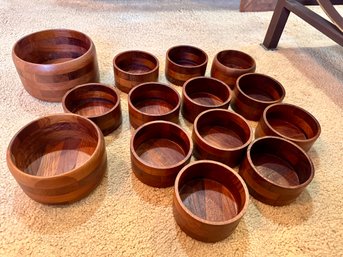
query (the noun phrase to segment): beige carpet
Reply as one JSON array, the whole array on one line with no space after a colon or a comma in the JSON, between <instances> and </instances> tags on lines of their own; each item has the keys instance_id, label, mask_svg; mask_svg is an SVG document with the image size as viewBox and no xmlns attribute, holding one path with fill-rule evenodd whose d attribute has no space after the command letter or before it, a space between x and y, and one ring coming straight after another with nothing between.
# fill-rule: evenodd
<instances>
[{"instance_id":1,"label":"beige carpet","mask_svg":"<svg viewBox=\"0 0 343 257\"><path fill-rule=\"evenodd\" d=\"M260 45L270 20L272 13L238 13L238 1L183 0L175 1L139 1L81 0L77 1L57 0L0 0L0 82L1 158L0 181L0 256L217 256L343 256L343 180L342 176L343 146L343 49L332 41L293 15L289 20L277 51L265 51ZM298 200L289 206L276 208L261 203L251 198L248 210L235 232L224 241L214 244L201 243L192 239L182 232L176 224L172 214L172 188L157 189L146 186L137 180L131 172L129 157L129 142L131 133L128 121L127 96L121 93L123 124L117 131L105 138L109 161L107 174L98 188L89 196L74 204L62 206L47 206L36 203L26 196L11 175L6 166L5 154L8 143L17 130L39 116L62 111L61 104L43 102L33 98L23 88L11 59L11 48L17 39L29 33L43 29L60 27L79 30L89 35L93 40L97 49L102 82L113 84L112 58L116 54L127 49L141 49L155 54L160 59L160 80L165 82L164 69L166 50L175 44L192 44L205 50L209 56L208 76L212 59L217 52L224 49L237 49L248 52L257 60L257 71L271 75L283 84L287 94L285 102L297 104L311 112L321 123L323 133L309 153L314 163L316 171L315 178ZM190 132L191 126L182 121L182 125ZM323 13L318 7L313 9Z\"/></svg>"}]
</instances>

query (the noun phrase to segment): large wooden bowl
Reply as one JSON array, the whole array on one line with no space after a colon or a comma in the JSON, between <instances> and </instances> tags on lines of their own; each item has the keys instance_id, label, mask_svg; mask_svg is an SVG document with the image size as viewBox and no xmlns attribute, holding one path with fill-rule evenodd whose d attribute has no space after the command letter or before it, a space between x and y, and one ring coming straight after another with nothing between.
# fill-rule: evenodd
<instances>
[{"instance_id":1,"label":"large wooden bowl","mask_svg":"<svg viewBox=\"0 0 343 257\"><path fill-rule=\"evenodd\" d=\"M150 121L158 120L162 120L171 121L178 124L179 118L179 113L181 100L179 95L177 91L168 85L156 82L147 82L137 86L131 90L128 96L128 104L130 123L134 129Z\"/></svg>"},{"instance_id":2,"label":"large wooden bowl","mask_svg":"<svg viewBox=\"0 0 343 257\"><path fill-rule=\"evenodd\" d=\"M12 58L23 85L29 94L39 99L47 101L56 102L60 101L66 92L77 85L99 81L99 73L95 46L90 38L83 33L71 30L63 29L54 29L37 32L26 36L16 42L12 51Z\"/></svg>"},{"instance_id":3,"label":"large wooden bowl","mask_svg":"<svg viewBox=\"0 0 343 257\"><path fill-rule=\"evenodd\" d=\"M256 140L248 147L246 156L239 169L239 173L245 181L249 189L250 194L255 198L267 204L274 205L285 205L292 202L303 192L306 187L312 180L314 176L314 168L312 162L304 150L297 145L285 139L277 137L268 136L262 137Z\"/></svg>"},{"instance_id":4,"label":"large wooden bowl","mask_svg":"<svg viewBox=\"0 0 343 257\"><path fill-rule=\"evenodd\" d=\"M99 128L92 122L88 119L78 115L72 114L53 114L33 121L21 129L13 138L8 146L7 155L7 162L9 169L14 177L25 193L35 201L47 204L60 204L73 202L82 198L89 194L100 182L107 167L105 146L103 136Z\"/></svg>"},{"instance_id":5,"label":"large wooden bowl","mask_svg":"<svg viewBox=\"0 0 343 257\"><path fill-rule=\"evenodd\" d=\"M194 162L184 167L178 175L175 181L175 185L173 203L173 211L175 220L182 230L190 236L198 240L208 242L216 242L224 239L230 235L236 228L247 209L249 200L249 195L247 187L241 177L233 170L227 166L217 162L207 160Z\"/></svg>"},{"instance_id":6,"label":"large wooden bowl","mask_svg":"<svg viewBox=\"0 0 343 257\"><path fill-rule=\"evenodd\" d=\"M192 152L192 143L190 138L184 130L180 126L168 121L152 121L141 126L136 130L131 139L130 148L132 169L136 177L145 184L155 187L167 187L172 186L178 173L190 160Z\"/></svg>"},{"instance_id":7,"label":"large wooden bowl","mask_svg":"<svg viewBox=\"0 0 343 257\"><path fill-rule=\"evenodd\" d=\"M122 120L120 101L120 97L114 88L100 83L90 83L75 87L66 93L62 100L62 103L64 111L81 115L88 118L98 125L104 135L107 135L113 131L121 124Z\"/></svg>"},{"instance_id":8,"label":"large wooden bowl","mask_svg":"<svg viewBox=\"0 0 343 257\"><path fill-rule=\"evenodd\" d=\"M301 108L297 106L289 104L284 103L280 103L269 106L265 109L261 118L256 128L255 133L255 137L260 137L268 135L273 136L277 136L282 137L295 143L301 147L306 151L308 151L317 139L321 132L321 128L319 123L312 114Z\"/></svg>"}]
</instances>

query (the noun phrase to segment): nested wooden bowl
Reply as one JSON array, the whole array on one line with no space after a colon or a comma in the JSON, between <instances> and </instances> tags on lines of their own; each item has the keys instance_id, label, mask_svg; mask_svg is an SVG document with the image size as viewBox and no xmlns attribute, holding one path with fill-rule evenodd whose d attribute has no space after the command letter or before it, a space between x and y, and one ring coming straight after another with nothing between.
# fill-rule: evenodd
<instances>
[{"instance_id":1,"label":"nested wooden bowl","mask_svg":"<svg viewBox=\"0 0 343 257\"><path fill-rule=\"evenodd\" d=\"M239 169L239 173L245 181L249 189L250 194L255 198L260 201L270 205L286 205L292 202L303 192L306 187L312 180L314 176L314 168L312 162L304 150L297 145L285 139L278 137L267 136L257 139L248 147L246 156Z\"/></svg>"},{"instance_id":2,"label":"nested wooden bowl","mask_svg":"<svg viewBox=\"0 0 343 257\"><path fill-rule=\"evenodd\" d=\"M272 104L281 102L285 96L285 91L282 85L278 81L273 78L263 74L255 73L248 73L241 76L237 79L236 86L233 92L233 96L231 104L232 109L236 112L240 114L247 119L250 120L258 121L262 115L263 112L266 107Z\"/></svg>"},{"instance_id":3,"label":"nested wooden bowl","mask_svg":"<svg viewBox=\"0 0 343 257\"><path fill-rule=\"evenodd\" d=\"M245 119L241 116L228 110L220 109L213 109L201 113L195 120L193 128L192 137L194 145L193 155L198 159L207 159L221 162L232 167L234 167L240 163L245 153L248 146L251 142L253 138L253 134L251 129Z\"/></svg>"},{"instance_id":4,"label":"nested wooden bowl","mask_svg":"<svg viewBox=\"0 0 343 257\"><path fill-rule=\"evenodd\" d=\"M262 116L256 128L255 133L255 137L260 137L268 135L273 136L277 136L282 137L295 143L301 147L306 151L308 151L317 139L321 132L321 128L319 123L312 114L301 108L297 106L289 104L283 103L279 103L267 107L264 111Z\"/></svg>"},{"instance_id":5,"label":"nested wooden bowl","mask_svg":"<svg viewBox=\"0 0 343 257\"><path fill-rule=\"evenodd\" d=\"M249 200L249 195L247 187L241 177L233 170L227 166L217 162L207 160L194 162L184 167L178 175L175 181L175 185L173 203L173 211L175 220L182 230L194 239L207 242L216 242L224 239L230 235L236 228L247 209Z\"/></svg>"},{"instance_id":6,"label":"nested wooden bowl","mask_svg":"<svg viewBox=\"0 0 343 257\"><path fill-rule=\"evenodd\" d=\"M126 51L118 54L114 57L113 62L114 74L115 80L115 84L122 92L128 93L131 89L140 84L146 82L154 82L158 80L159 68L159 62L157 58L153 55L147 52L136 50Z\"/></svg>"},{"instance_id":7,"label":"nested wooden bowl","mask_svg":"<svg viewBox=\"0 0 343 257\"><path fill-rule=\"evenodd\" d=\"M224 109L228 108L230 103L232 94L230 88L223 82L217 79L208 77L197 77L189 80L184 84L182 92L182 107L181 109L183 117L190 122L193 123L196 117L202 112L206 110L218 108Z\"/></svg>"},{"instance_id":8,"label":"nested wooden bowl","mask_svg":"<svg viewBox=\"0 0 343 257\"><path fill-rule=\"evenodd\" d=\"M106 170L107 163L105 146L103 136L99 128L92 122L88 119L78 115L72 114L53 114L33 121L24 127L14 136L9 145L7 151L7 162L9 169L16 180L26 194L34 200L46 204L60 204L73 202L82 198L89 194L100 182Z\"/></svg>"},{"instance_id":9,"label":"nested wooden bowl","mask_svg":"<svg viewBox=\"0 0 343 257\"><path fill-rule=\"evenodd\" d=\"M17 41L14 46L12 52L12 58L24 87L29 94L41 100L55 102L61 101L62 97L67 91L76 86L82 84L99 81L99 73L95 46L90 38L81 32L64 29L52 29L37 32L26 36Z\"/></svg>"},{"instance_id":10,"label":"nested wooden bowl","mask_svg":"<svg viewBox=\"0 0 343 257\"><path fill-rule=\"evenodd\" d=\"M178 86L182 86L186 81L194 77L201 76L205 74L208 58L207 54L202 50L193 46L183 45L178 45L180 46L175 46L169 49L166 54L166 59L165 74L167 79L172 83Z\"/></svg>"},{"instance_id":11,"label":"nested wooden bowl","mask_svg":"<svg viewBox=\"0 0 343 257\"><path fill-rule=\"evenodd\" d=\"M139 85L131 90L128 96L128 104L130 124L135 128L136 128L150 121L158 120L162 120L171 121L178 124L179 119L180 101L181 103L180 97L177 91L168 85L156 82L148 82Z\"/></svg>"},{"instance_id":12,"label":"nested wooden bowl","mask_svg":"<svg viewBox=\"0 0 343 257\"><path fill-rule=\"evenodd\" d=\"M182 167L189 163L192 152L192 143L190 138L184 130L180 126L168 121L152 121L141 126L136 130L131 139L130 148L132 169L136 177L145 184L155 187L168 187L174 185L175 178Z\"/></svg>"},{"instance_id":13,"label":"nested wooden bowl","mask_svg":"<svg viewBox=\"0 0 343 257\"><path fill-rule=\"evenodd\" d=\"M254 59L249 55L243 52L235 50L225 50L218 53L214 58L212 64L211 73L211 77L213 77L223 81L232 89L234 89L236 82L237 78L242 75L247 73L251 73L255 72L256 68L256 63Z\"/></svg>"},{"instance_id":14,"label":"nested wooden bowl","mask_svg":"<svg viewBox=\"0 0 343 257\"><path fill-rule=\"evenodd\" d=\"M91 120L98 125L104 135L107 135L113 131L121 124L122 120L120 101L120 97L113 87L110 87L100 83L90 83L75 87L66 93L62 100L62 103L64 111L81 115Z\"/></svg>"}]
</instances>

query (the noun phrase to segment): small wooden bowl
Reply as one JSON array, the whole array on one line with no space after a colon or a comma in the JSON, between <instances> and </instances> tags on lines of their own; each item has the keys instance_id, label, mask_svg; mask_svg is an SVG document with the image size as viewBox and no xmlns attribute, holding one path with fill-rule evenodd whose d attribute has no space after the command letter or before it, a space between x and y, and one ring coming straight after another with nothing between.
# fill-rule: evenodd
<instances>
[{"instance_id":1,"label":"small wooden bowl","mask_svg":"<svg viewBox=\"0 0 343 257\"><path fill-rule=\"evenodd\" d=\"M256 128L255 133L256 138L268 135L273 136L277 136L282 137L295 143L301 147L306 151L308 151L317 139L321 132L321 128L319 122L315 118L315 117L305 110L297 106L289 104L282 103L278 103L267 107L264 111L262 116Z\"/></svg>"},{"instance_id":2,"label":"small wooden bowl","mask_svg":"<svg viewBox=\"0 0 343 257\"><path fill-rule=\"evenodd\" d=\"M208 60L207 54L202 50L198 48L192 46L184 45L176 46L171 48L167 51L166 58L165 76L170 82L178 86L182 86L186 81L192 78L205 75L205 73Z\"/></svg>"},{"instance_id":3,"label":"small wooden bowl","mask_svg":"<svg viewBox=\"0 0 343 257\"><path fill-rule=\"evenodd\" d=\"M248 147L247 154L239 169L239 173L245 181L249 189L250 194L259 201L272 205L285 205L294 201L312 180L314 176L314 168L312 162L304 150L295 144L283 138L267 136L257 139Z\"/></svg>"},{"instance_id":4,"label":"small wooden bowl","mask_svg":"<svg viewBox=\"0 0 343 257\"><path fill-rule=\"evenodd\" d=\"M131 90L128 97L128 104L130 123L132 127L136 128L150 121L158 120L162 120L171 121L177 124L179 119L180 101L180 97L177 91L171 87L167 85L161 83L155 82L148 82L139 85Z\"/></svg>"},{"instance_id":5,"label":"small wooden bowl","mask_svg":"<svg viewBox=\"0 0 343 257\"><path fill-rule=\"evenodd\" d=\"M217 79L208 77L197 77L187 81L183 86L182 95L182 113L184 118L190 122L193 123L196 117L202 112L206 110L218 108L224 109L228 108L230 103L232 94L230 88L223 82Z\"/></svg>"},{"instance_id":6,"label":"small wooden bowl","mask_svg":"<svg viewBox=\"0 0 343 257\"><path fill-rule=\"evenodd\" d=\"M255 72L256 68L256 63L254 59L249 55L243 52L234 50L225 50L220 52L215 56L212 64L211 73L211 77L213 77L223 81L232 89L234 89L236 82L237 78L242 75L247 73L251 73Z\"/></svg>"},{"instance_id":7,"label":"small wooden bowl","mask_svg":"<svg viewBox=\"0 0 343 257\"><path fill-rule=\"evenodd\" d=\"M100 83L90 83L88 84L81 85L72 89L66 93L62 100L62 103L64 111L81 115L91 120L98 125L104 135L107 135L113 131L121 124L122 120L120 101L120 97L119 96L113 87L110 87Z\"/></svg>"},{"instance_id":8,"label":"small wooden bowl","mask_svg":"<svg viewBox=\"0 0 343 257\"><path fill-rule=\"evenodd\" d=\"M180 126L168 121L152 121L141 126L136 130L131 139L130 148L132 169L137 178L145 184L155 187L168 187L173 185L177 174L190 160L192 152L192 145L191 140L184 130Z\"/></svg>"},{"instance_id":9,"label":"small wooden bowl","mask_svg":"<svg viewBox=\"0 0 343 257\"><path fill-rule=\"evenodd\" d=\"M142 83L147 82L154 82L158 80L159 68L159 63L157 58L153 55L143 51L133 50L120 53L114 57L113 62L115 81L116 86L122 91L127 93L134 87Z\"/></svg>"},{"instance_id":10,"label":"small wooden bowl","mask_svg":"<svg viewBox=\"0 0 343 257\"><path fill-rule=\"evenodd\" d=\"M236 83L236 86L233 92L233 96L231 105L232 109L243 116L247 119L257 121L259 120L263 112L266 107L272 104L281 102L285 96L285 91L283 87L279 82L272 78L268 76L263 74L253 73L248 73L239 77Z\"/></svg>"},{"instance_id":11,"label":"small wooden bowl","mask_svg":"<svg viewBox=\"0 0 343 257\"><path fill-rule=\"evenodd\" d=\"M184 232L193 238L201 241L210 242L216 242L225 239L234 231L247 209L249 200L249 195L247 187L241 177L233 170L227 166L217 162L207 160L194 162L184 167L178 175L175 181L175 185L173 203L173 209L174 217L177 223Z\"/></svg>"},{"instance_id":12,"label":"small wooden bowl","mask_svg":"<svg viewBox=\"0 0 343 257\"><path fill-rule=\"evenodd\" d=\"M7 151L7 162L9 169L16 180L26 194L34 200L46 204L58 204L74 202L88 195L100 182L105 172L107 164L106 152L103 135L98 127L88 119L78 115L72 114L55 114L40 118L30 123L24 127L14 136L9 145Z\"/></svg>"},{"instance_id":13,"label":"small wooden bowl","mask_svg":"<svg viewBox=\"0 0 343 257\"><path fill-rule=\"evenodd\" d=\"M201 113L195 120L193 128L192 137L194 145L193 155L198 159L207 159L221 162L232 167L234 167L239 164L243 157L249 144L250 144L253 138L253 134L251 129L245 119L239 115L228 110L220 109L213 109Z\"/></svg>"},{"instance_id":14,"label":"small wooden bowl","mask_svg":"<svg viewBox=\"0 0 343 257\"><path fill-rule=\"evenodd\" d=\"M12 52L12 58L24 87L29 94L39 99L52 102L56 102L60 101L66 92L77 85L99 81L99 73L95 46L90 38L83 33L71 30L61 29L51 29L37 32L26 36L17 41L14 46Z\"/></svg>"}]
</instances>

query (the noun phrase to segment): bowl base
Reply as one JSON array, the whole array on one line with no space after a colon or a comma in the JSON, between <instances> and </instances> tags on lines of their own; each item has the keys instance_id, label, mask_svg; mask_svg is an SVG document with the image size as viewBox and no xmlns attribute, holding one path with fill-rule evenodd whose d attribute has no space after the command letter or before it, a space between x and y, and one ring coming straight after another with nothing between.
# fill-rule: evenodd
<instances>
[{"instance_id":1,"label":"bowl base","mask_svg":"<svg viewBox=\"0 0 343 257\"><path fill-rule=\"evenodd\" d=\"M147 113L153 115L162 115L167 113L173 110L174 109L173 105L166 101L167 100L159 99L146 99L135 104L135 107L139 110L144 113Z\"/></svg>"},{"instance_id":2,"label":"bowl base","mask_svg":"<svg viewBox=\"0 0 343 257\"><path fill-rule=\"evenodd\" d=\"M72 112L86 117L97 116L102 115L106 113L110 110L112 109L115 104L111 101L107 100L97 99L92 98L87 101L81 102Z\"/></svg>"},{"instance_id":3,"label":"bowl base","mask_svg":"<svg viewBox=\"0 0 343 257\"><path fill-rule=\"evenodd\" d=\"M199 93L194 93L189 95L190 98L197 103L203 105L207 105L214 106L223 104L223 101L217 96L216 96L213 94L205 92L197 92Z\"/></svg>"},{"instance_id":4,"label":"bowl base","mask_svg":"<svg viewBox=\"0 0 343 257\"><path fill-rule=\"evenodd\" d=\"M274 129L283 135L284 135L293 139L304 140L308 139L307 138L307 136L305 132L300 128L294 124L291 123L277 118L271 118L273 119L269 119L268 121L271 126Z\"/></svg>"}]
</instances>

